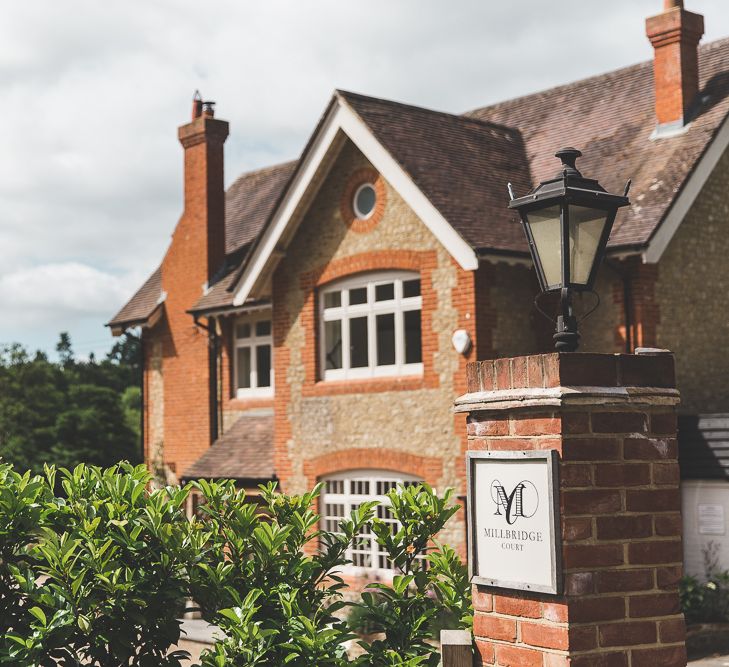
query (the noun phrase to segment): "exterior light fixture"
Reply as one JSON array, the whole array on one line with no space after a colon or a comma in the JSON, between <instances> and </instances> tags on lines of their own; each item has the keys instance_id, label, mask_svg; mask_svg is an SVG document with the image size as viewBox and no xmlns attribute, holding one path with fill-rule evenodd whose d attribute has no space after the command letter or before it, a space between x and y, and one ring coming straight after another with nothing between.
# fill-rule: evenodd
<instances>
[{"instance_id":1,"label":"exterior light fixture","mask_svg":"<svg viewBox=\"0 0 729 667\"><path fill-rule=\"evenodd\" d=\"M510 183L509 190L511 198L509 208L519 211L542 292L560 292L560 308L554 340L556 351L575 351L579 344L579 334L571 300L572 291L592 291L598 269L602 260L618 209L628 205L629 180L622 196L610 194L594 180L583 177L574 164L582 154L578 149L564 147L555 154L562 162L562 168L555 178L543 182L526 196L515 198Z\"/></svg>"}]
</instances>

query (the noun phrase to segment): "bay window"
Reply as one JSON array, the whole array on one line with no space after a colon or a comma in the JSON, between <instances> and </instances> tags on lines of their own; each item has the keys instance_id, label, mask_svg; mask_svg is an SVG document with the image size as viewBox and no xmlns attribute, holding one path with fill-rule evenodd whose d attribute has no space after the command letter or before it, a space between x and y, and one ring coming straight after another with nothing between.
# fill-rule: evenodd
<instances>
[{"instance_id":1,"label":"bay window","mask_svg":"<svg viewBox=\"0 0 729 667\"><path fill-rule=\"evenodd\" d=\"M320 341L321 377L326 380L417 374L422 374L421 319L422 300L419 274L395 271L384 273L370 274L337 282L327 286L320 292Z\"/></svg>"}]
</instances>

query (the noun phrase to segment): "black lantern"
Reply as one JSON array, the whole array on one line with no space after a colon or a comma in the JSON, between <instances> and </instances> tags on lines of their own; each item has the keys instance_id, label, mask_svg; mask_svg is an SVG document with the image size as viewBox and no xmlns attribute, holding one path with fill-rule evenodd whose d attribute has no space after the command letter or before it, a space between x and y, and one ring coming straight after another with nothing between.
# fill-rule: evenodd
<instances>
[{"instance_id":1,"label":"black lantern","mask_svg":"<svg viewBox=\"0 0 729 667\"><path fill-rule=\"evenodd\" d=\"M576 159L582 155L578 149L564 147L555 154L562 162L562 168L555 178L544 182L526 196L514 198L509 184L511 201L508 207L519 211L542 292L561 291L561 313L557 319L557 329L554 337L557 351L575 351L579 343L579 335L571 301L571 291L591 291L603 257L618 208L629 205L628 197L629 181L622 196L610 194L595 180L584 178L575 166Z\"/></svg>"}]
</instances>

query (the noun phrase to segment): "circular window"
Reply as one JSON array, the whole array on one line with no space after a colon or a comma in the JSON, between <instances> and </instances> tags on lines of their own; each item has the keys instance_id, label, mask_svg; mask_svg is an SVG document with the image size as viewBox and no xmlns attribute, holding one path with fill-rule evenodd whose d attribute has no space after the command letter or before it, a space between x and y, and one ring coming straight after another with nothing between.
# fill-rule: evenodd
<instances>
[{"instance_id":1,"label":"circular window","mask_svg":"<svg viewBox=\"0 0 729 667\"><path fill-rule=\"evenodd\" d=\"M353 207L355 214L358 219L364 220L370 217L374 211L376 202L376 194L375 187L369 183L365 183L356 190L353 200Z\"/></svg>"}]
</instances>

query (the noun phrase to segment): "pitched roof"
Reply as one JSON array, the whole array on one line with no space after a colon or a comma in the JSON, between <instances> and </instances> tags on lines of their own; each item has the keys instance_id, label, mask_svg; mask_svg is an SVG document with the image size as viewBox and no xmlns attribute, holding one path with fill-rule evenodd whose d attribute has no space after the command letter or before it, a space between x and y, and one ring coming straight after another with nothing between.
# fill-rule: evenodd
<instances>
[{"instance_id":1,"label":"pitched roof","mask_svg":"<svg viewBox=\"0 0 729 667\"><path fill-rule=\"evenodd\" d=\"M227 189L225 202L226 234L226 252L231 253L250 243L260 232L273 209L285 185L296 167L297 161L292 161L243 174Z\"/></svg>"},{"instance_id":2,"label":"pitched roof","mask_svg":"<svg viewBox=\"0 0 729 667\"><path fill-rule=\"evenodd\" d=\"M699 47L701 95L694 119L682 134L654 140L655 123L652 61L640 64L479 109L460 116L346 92L336 92L347 103L428 200L468 244L476 250L527 254L526 245L513 213L507 210L506 184L511 181L518 196L542 180L553 177L559 165L553 152L564 145L575 145L585 154L577 164L585 174L598 179L611 192L621 192L628 178L632 178L631 206L619 213L610 241L611 247L642 249L651 240L729 112L729 37ZM299 163L290 162L242 175L229 189L226 198L226 233L228 253L238 253L217 281L191 310L198 312L233 306L234 290L246 260L284 193ZM139 309L137 294L122 311Z\"/></svg>"},{"instance_id":3,"label":"pitched roof","mask_svg":"<svg viewBox=\"0 0 729 667\"><path fill-rule=\"evenodd\" d=\"M232 306L233 295L230 289L235 284L237 275L237 270L240 266L240 260L230 262L222 272L218 280L214 282L189 311L194 313L201 312L208 312L227 307Z\"/></svg>"},{"instance_id":4,"label":"pitched roof","mask_svg":"<svg viewBox=\"0 0 729 667\"><path fill-rule=\"evenodd\" d=\"M339 92L370 129L381 144L410 176L413 181L443 216L472 247L528 251L520 225L513 224L514 214L506 208L508 200L506 185L510 181L523 190L530 187L529 167L520 130L474 118L435 111L346 92Z\"/></svg>"},{"instance_id":5,"label":"pitched roof","mask_svg":"<svg viewBox=\"0 0 729 667\"><path fill-rule=\"evenodd\" d=\"M146 322L152 314L161 303L162 294L161 283L161 268L158 267L121 310L106 325L114 328L123 326L127 327Z\"/></svg>"},{"instance_id":6,"label":"pitched roof","mask_svg":"<svg viewBox=\"0 0 729 667\"><path fill-rule=\"evenodd\" d=\"M242 174L226 191L226 252L230 255L236 253L243 254L246 248L262 229L296 166L296 160ZM150 277L121 310L107 325L114 328L144 323L152 313L161 294L161 266ZM235 276L234 269L241 263L239 258L229 259L218 280L193 308L194 311L215 309L229 305L233 296L226 291Z\"/></svg>"},{"instance_id":7,"label":"pitched roof","mask_svg":"<svg viewBox=\"0 0 729 667\"><path fill-rule=\"evenodd\" d=\"M568 144L579 148L584 155L577 164L583 173L597 179L608 191L620 193L627 179L632 178L631 206L619 214L609 242L611 246L644 245L649 241L729 111L729 39L722 39L699 47L700 79L700 103L693 121L683 134L659 139L651 139L655 126L653 69L651 61L479 109L467 114L471 117L520 128L534 184L554 176L559 164L553 157L555 150ZM517 188L517 196L526 193Z\"/></svg>"},{"instance_id":8,"label":"pitched roof","mask_svg":"<svg viewBox=\"0 0 729 667\"><path fill-rule=\"evenodd\" d=\"M275 479L273 460L273 413L262 414L258 413L241 416L183 475L183 479L214 478L220 479L224 478L252 482L256 482Z\"/></svg>"}]
</instances>

